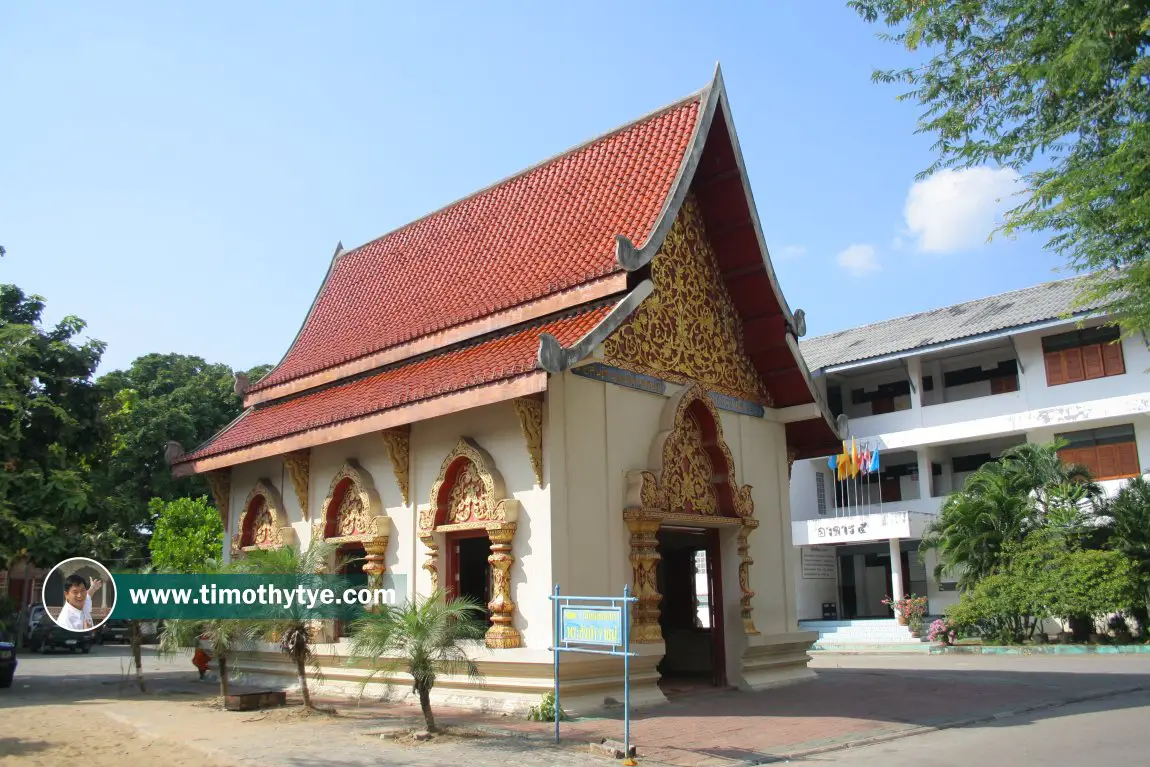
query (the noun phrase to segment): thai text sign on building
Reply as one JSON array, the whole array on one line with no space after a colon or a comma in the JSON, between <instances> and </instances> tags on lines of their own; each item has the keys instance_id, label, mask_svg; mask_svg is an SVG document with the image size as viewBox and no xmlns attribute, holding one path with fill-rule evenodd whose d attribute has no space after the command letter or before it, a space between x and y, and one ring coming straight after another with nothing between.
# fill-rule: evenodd
<instances>
[{"instance_id":1,"label":"thai text sign on building","mask_svg":"<svg viewBox=\"0 0 1150 767\"><path fill-rule=\"evenodd\" d=\"M620 607L583 607L563 605L560 612L561 631L560 636L562 643L572 643L617 646L623 644L622 621L622 611Z\"/></svg>"}]
</instances>

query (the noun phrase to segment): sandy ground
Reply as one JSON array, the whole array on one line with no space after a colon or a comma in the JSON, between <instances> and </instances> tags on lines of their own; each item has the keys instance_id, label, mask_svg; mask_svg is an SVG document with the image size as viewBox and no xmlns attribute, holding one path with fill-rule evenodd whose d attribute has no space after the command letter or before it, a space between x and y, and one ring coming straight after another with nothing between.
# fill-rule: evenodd
<instances>
[{"instance_id":1,"label":"sandy ground","mask_svg":"<svg viewBox=\"0 0 1150 767\"><path fill-rule=\"evenodd\" d=\"M55 767L66 764L81 764L87 767L181 767L199 765L206 767L221 767L232 763L214 760L201 752L190 750L183 744L142 734L133 727L118 723L106 714L100 704L84 706L73 704L64 706L48 705L20 708L9 708L3 711L0 739L0 764L24 767Z\"/></svg>"}]
</instances>

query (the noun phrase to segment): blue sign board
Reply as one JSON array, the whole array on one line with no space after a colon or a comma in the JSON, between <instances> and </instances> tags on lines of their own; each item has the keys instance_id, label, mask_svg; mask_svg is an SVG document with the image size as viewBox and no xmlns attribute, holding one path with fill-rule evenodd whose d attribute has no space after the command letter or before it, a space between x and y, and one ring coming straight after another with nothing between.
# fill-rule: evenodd
<instances>
[{"instance_id":1,"label":"blue sign board","mask_svg":"<svg viewBox=\"0 0 1150 767\"><path fill-rule=\"evenodd\" d=\"M555 637L552 649L554 657L554 676L553 681L555 742L559 744L561 711L559 679L560 675L560 652L570 652L613 656L623 658L624 694L624 749L627 756L623 762L624 766L637 764L630 756L630 658L635 655L630 649L628 610L638 599L630 595L628 586L624 586L622 597L562 596L556 583L552 597ZM572 645L594 645L605 646L610 649L596 649Z\"/></svg>"},{"instance_id":2,"label":"blue sign board","mask_svg":"<svg viewBox=\"0 0 1150 767\"><path fill-rule=\"evenodd\" d=\"M561 627L560 640L565 643L616 646L623 645L622 610L619 606L607 607L562 605L561 610Z\"/></svg>"}]
</instances>

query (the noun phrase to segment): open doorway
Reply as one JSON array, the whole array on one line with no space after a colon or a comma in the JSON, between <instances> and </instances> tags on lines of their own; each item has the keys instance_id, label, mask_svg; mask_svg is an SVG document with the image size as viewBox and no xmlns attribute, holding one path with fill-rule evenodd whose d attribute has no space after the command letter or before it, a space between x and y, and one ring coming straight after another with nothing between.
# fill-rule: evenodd
<instances>
[{"instance_id":1,"label":"open doorway","mask_svg":"<svg viewBox=\"0 0 1150 767\"><path fill-rule=\"evenodd\" d=\"M362 575L364 566L366 562L366 551L362 543L352 543L341 546L337 549L336 558L339 574L353 576ZM334 622L335 634L336 639L351 636L350 624L336 618Z\"/></svg>"},{"instance_id":2,"label":"open doorway","mask_svg":"<svg viewBox=\"0 0 1150 767\"><path fill-rule=\"evenodd\" d=\"M660 559L656 573L658 590L662 596L660 607L660 626L666 647L666 654L658 667L665 683L682 687L703 685L726 686L718 529L663 527L658 532Z\"/></svg>"},{"instance_id":3,"label":"open doorway","mask_svg":"<svg viewBox=\"0 0 1150 767\"><path fill-rule=\"evenodd\" d=\"M469 598L482 605L486 616L490 620L490 612L487 607L492 598L492 586L491 569L488 559L491 552L491 541L484 530L475 530L450 534L447 539L447 544L449 553L447 578L449 598L462 597Z\"/></svg>"}]
</instances>

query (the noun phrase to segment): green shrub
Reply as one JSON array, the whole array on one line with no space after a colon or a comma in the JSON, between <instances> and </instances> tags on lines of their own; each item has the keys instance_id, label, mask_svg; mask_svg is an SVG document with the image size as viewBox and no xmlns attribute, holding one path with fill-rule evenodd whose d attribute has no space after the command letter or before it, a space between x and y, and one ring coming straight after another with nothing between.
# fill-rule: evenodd
<instances>
[{"instance_id":1,"label":"green shrub","mask_svg":"<svg viewBox=\"0 0 1150 767\"><path fill-rule=\"evenodd\" d=\"M553 691L549 691L543 695L539 706L532 706L528 714L527 718L532 721L554 721L555 717L555 696ZM559 715L560 720L566 720L571 719L560 706Z\"/></svg>"}]
</instances>

